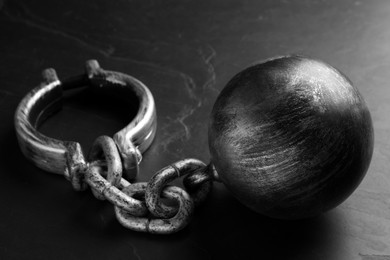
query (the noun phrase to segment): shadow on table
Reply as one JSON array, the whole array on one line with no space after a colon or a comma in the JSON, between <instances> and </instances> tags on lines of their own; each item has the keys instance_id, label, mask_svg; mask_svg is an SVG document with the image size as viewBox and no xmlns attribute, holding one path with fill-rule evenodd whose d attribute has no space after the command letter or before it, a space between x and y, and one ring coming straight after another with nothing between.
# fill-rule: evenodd
<instances>
[{"instance_id":1,"label":"shadow on table","mask_svg":"<svg viewBox=\"0 0 390 260\"><path fill-rule=\"evenodd\" d=\"M146 259L155 257L155 250L160 250L173 259L177 257L181 259L331 259L334 254L340 255L342 245L337 235L337 227L336 222L337 214L327 213L315 218L295 221L286 221L271 219L255 213L243 206L231 196L225 188L218 184L215 188L208 201L202 206L196 210L193 220L188 227L178 233L170 235L153 235L129 231L120 226L116 221L112 222L107 235L122 239L129 240Z\"/></svg>"}]
</instances>

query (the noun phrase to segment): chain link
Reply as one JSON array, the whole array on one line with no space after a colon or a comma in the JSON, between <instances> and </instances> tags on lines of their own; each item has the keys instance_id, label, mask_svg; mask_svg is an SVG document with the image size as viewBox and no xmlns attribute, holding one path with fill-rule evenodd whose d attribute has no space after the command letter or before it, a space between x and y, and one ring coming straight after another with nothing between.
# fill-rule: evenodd
<instances>
[{"instance_id":1,"label":"chain link","mask_svg":"<svg viewBox=\"0 0 390 260\"><path fill-rule=\"evenodd\" d=\"M146 204L149 210L154 216L163 218L167 218L171 217L177 213L177 209L172 207L168 207L163 204L160 199L160 195L166 185L176 179L185 175L191 175L208 168L206 166L203 162L196 159L184 159L164 168L156 173L150 180L147 186L145 196ZM210 189L211 182L209 182L201 188L199 193L194 193L197 201L201 200L202 194L206 194Z\"/></svg>"},{"instance_id":2,"label":"chain link","mask_svg":"<svg viewBox=\"0 0 390 260\"><path fill-rule=\"evenodd\" d=\"M85 161L80 145L73 147L68 147L66 176L75 190L85 190L89 185L96 198L110 201L114 206L117 219L124 226L132 230L160 234L167 234L179 231L188 224L193 213L194 207L203 202L210 191L216 175L212 165L207 165L197 159L184 159L162 169L155 174L148 183L142 182L132 184L122 177L123 167L120 154L114 140L107 136L101 136L95 140L88 158L89 162ZM183 182L185 189L175 186L168 186L170 182L185 175ZM161 197L176 202L175 206L168 206L164 204Z\"/></svg>"},{"instance_id":3,"label":"chain link","mask_svg":"<svg viewBox=\"0 0 390 260\"><path fill-rule=\"evenodd\" d=\"M93 162L94 161L100 159L107 163L107 171L102 171L102 173L106 179L111 185L116 186L118 185L122 176L122 167L121 158L115 143L113 139L107 136L99 136L94 142L91 149L90 153L88 157L89 161ZM93 193L95 197L101 200L105 200L105 195L101 193L94 189L92 189L92 193Z\"/></svg>"},{"instance_id":4,"label":"chain link","mask_svg":"<svg viewBox=\"0 0 390 260\"><path fill-rule=\"evenodd\" d=\"M189 222L193 212L194 206L192 201L187 192L178 187L172 186L166 186L162 192L164 198L176 200L179 205L178 211L173 217L165 219L153 219L146 217L136 217L128 211L123 210L116 207L115 210L118 221L124 226L132 230L160 234L168 234L176 232L185 227ZM147 183L136 183L125 188L126 194L130 196L137 195L145 196L145 192Z\"/></svg>"}]
</instances>

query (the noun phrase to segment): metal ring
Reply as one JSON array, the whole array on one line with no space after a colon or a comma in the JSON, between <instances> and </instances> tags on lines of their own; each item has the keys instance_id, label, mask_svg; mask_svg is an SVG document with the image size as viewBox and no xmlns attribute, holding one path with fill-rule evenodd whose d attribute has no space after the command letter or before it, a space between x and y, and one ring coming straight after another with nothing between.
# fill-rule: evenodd
<instances>
[{"instance_id":1,"label":"metal ring","mask_svg":"<svg viewBox=\"0 0 390 260\"><path fill-rule=\"evenodd\" d=\"M154 216L163 218L167 218L172 216L177 213L177 209L173 207L169 207L163 204L160 199L160 195L163 190L167 184L175 179L188 174L191 174L207 166L201 160L193 159L185 159L180 161L176 162L169 166L162 169L155 174L150 180L147 186L145 196L146 204L149 210Z\"/></svg>"},{"instance_id":2,"label":"metal ring","mask_svg":"<svg viewBox=\"0 0 390 260\"><path fill-rule=\"evenodd\" d=\"M179 204L179 209L175 215L171 218L167 219L151 219L143 217L137 217L127 211L115 208L116 215L119 222L125 227L135 231L139 231L144 232L158 234L168 234L176 232L184 228L189 222L193 212L194 206L192 200L189 196L187 192L182 189L178 187L172 186L167 186L162 192L162 194L165 198L177 200Z\"/></svg>"},{"instance_id":3,"label":"metal ring","mask_svg":"<svg viewBox=\"0 0 390 260\"><path fill-rule=\"evenodd\" d=\"M202 169L198 172L195 172L186 176L183 180L184 187L190 195L194 202L194 205L197 206L204 202L211 190L213 182L213 175L209 172L216 172L213 165L209 164L208 166Z\"/></svg>"},{"instance_id":4,"label":"metal ring","mask_svg":"<svg viewBox=\"0 0 390 260\"><path fill-rule=\"evenodd\" d=\"M146 207L144 203L129 196L125 192L110 184L101 174L102 168L99 166L90 165L86 171L85 176L85 182L90 186L92 190L96 190L100 194L101 194L110 202L117 208L124 210L130 213L135 216L144 216L148 212ZM127 182L126 186L133 186L128 183ZM121 182L125 182L123 178ZM118 187L121 188L122 184Z\"/></svg>"},{"instance_id":5,"label":"metal ring","mask_svg":"<svg viewBox=\"0 0 390 260\"><path fill-rule=\"evenodd\" d=\"M103 153L103 158L107 165L107 172L105 177L110 184L114 186L118 186L120 182L122 175L122 165L120 156L117 148L115 143L111 137L105 136L100 136L95 140L93 144L88 158L90 162L93 162L94 160L101 159ZM103 200L106 198L102 194L93 189L92 191L96 198Z\"/></svg>"},{"instance_id":6,"label":"metal ring","mask_svg":"<svg viewBox=\"0 0 390 260\"><path fill-rule=\"evenodd\" d=\"M134 183L127 186L122 189L122 192L128 196L135 200L134 196L140 196L144 198L146 186L148 184L145 182L140 182L138 183ZM134 214L134 211L126 211L129 213L135 216L141 217L147 215L148 211L145 202L139 200L138 204L141 209L143 210L139 210L139 214ZM116 211L121 209L121 208L117 206L115 206ZM122 208L122 210L126 210Z\"/></svg>"},{"instance_id":7,"label":"metal ring","mask_svg":"<svg viewBox=\"0 0 390 260\"><path fill-rule=\"evenodd\" d=\"M68 155L70 148L79 146L78 142L66 141L62 141L48 137L38 132L36 128L39 123L48 116L56 112L61 108L63 96L63 91L66 90L85 86L108 89L114 91L118 89L126 89L135 94L139 101L139 107L138 112L134 119L124 128L115 134L113 138L119 150L123 162L124 170L124 175L128 178L133 179L137 175L140 158L140 154L148 148L154 138L156 130L156 115L154 99L150 91L143 83L128 75L117 72L103 70L95 60L91 60L86 62L86 73L82 75L66 79L61 82L58 78L54 69L46 69L43 73L44 81L37 87L32 90L23 98L18 107L15 114L15 127L19 145L24 155L36 165L43 170L54 173L64 175L70 179L70 170L68 166Z\"/></svg>"},{"instance_id":8,"label":"metal ring","mask_svg":"<svg viewBox=\"0 0 390 260\"><path fill-rule=\"evenodd\" d=\"M67 147L68 151L66 155L67 157L66 162L67 160L67 170L68 174L64 176L70 181L72 185L75 190L80 191L87 189L87 185L84 180L85 180L85 176L84 174L87 168L87 164L84 158L83 152L81 147L79 143L72 143Z\"/></svg>"}]
</instances>

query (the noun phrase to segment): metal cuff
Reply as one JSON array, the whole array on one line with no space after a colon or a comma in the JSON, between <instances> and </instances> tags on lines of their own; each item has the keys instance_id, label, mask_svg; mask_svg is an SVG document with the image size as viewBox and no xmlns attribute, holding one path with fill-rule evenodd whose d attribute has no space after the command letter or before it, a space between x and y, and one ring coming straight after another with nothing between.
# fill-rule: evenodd
<instances>
[{"instance_id":1,"label":"metal cuff","mask_svg":"<svg viewBox=\"0 0 390 260\"><path fill-rule=\"evenodd\" d=\"M67 155L72 153L72 148L81 146L79 143L71 141L63 141L48 137L38 132L36 128L38 124L50 115L59 110L62 106L63 92L65 90L86 86L106 89L114 91L120 88L125 88L131 91L138 98L139 104L138 112L132 121L124 128L116 133L113 137L121 157L126 177L130 179L135 178L138 172L138 165L141 158L141 154L151 145L155 135L157 123L155 105L153 97L150 91L143 83L131 76L117 72L103 70L95 60L86 61L86 73L82 75L66 79L61 82L58 78L54 69L46 69L43 73L44 80L40 85L29 92L20 103L15 114L15 127L20 148L25 156L40 168L46 171L67 176L68 173L67 168Z\"/></svg>"}]
</instances>

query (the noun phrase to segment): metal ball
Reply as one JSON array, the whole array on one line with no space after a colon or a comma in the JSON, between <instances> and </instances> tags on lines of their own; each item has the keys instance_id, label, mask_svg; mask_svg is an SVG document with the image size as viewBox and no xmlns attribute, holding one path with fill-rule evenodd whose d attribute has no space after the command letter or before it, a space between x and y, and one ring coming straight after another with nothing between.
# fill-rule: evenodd
<instances>
[{"instance_id":1,"label":"metal ball","mask_svg":"<svg viewBox=\"0 0 390 260\"><path fill-rule=\"evenodd\" d=\"M259 213L275 218L286 219L297 219L315 216L340 204L355 190L367 172L373 152L373 131L370 113L360 93L340 71L323 62L299 56L287 56L270 60L248 68L236 75L221 92L212 110L209 128L209 146L212 160L221 180L240 202Z\"/></svg>"}]
</instances>

